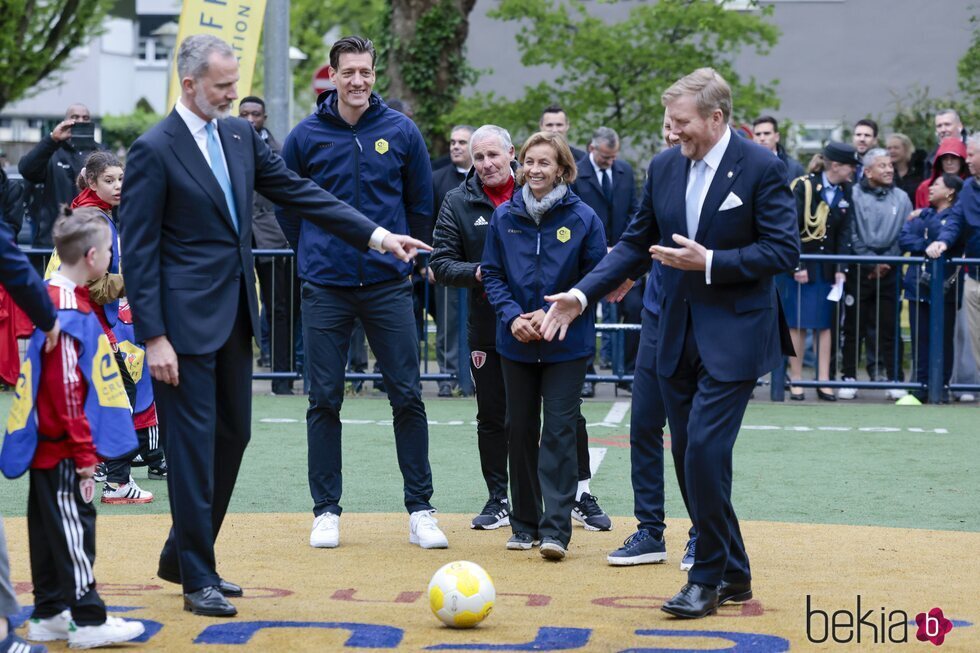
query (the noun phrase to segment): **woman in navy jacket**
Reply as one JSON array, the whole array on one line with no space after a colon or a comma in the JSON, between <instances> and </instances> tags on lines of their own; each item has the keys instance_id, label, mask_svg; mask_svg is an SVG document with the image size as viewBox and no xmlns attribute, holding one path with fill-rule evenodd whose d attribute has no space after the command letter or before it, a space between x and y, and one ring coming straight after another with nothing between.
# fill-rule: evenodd
<instances>
[{"instance_id":1,"label":"woman in navy jacket","mask_svg":"<svg viewBox=\"0 0 980 653\"><path fill-rule=\"evenodd\" d=\"M575 161L563 136L541 132L532 135L520 150L517 178L522 190L495 210L489 228L481 267L485 291L497 314L496 343L502 362L507 401L507 420L509 429L513 535L507 543L507 549L528 550L540 540L542 557L554 560L564 559L571 535L571 516L577 481L575 441L580 392L588 362L594 358L595 342L594 314L571 326L564 340L543 341L541 327L547 307L543 297L572 286L597 264L606 252L605 236L599 217L568 188L576 173ZM540 417L543 403L543 429Z\"/></svg>"}]
</instances>

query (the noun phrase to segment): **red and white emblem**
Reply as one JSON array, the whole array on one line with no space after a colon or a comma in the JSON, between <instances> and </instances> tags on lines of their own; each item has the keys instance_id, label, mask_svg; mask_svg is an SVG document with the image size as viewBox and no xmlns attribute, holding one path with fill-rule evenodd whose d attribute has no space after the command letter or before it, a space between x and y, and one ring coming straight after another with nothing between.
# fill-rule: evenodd
<instances>
[{"instance_id":1,"label":"red and white emblem","mask_svg":"<svg viewBox=\"0 0 980 653\"><path fill-rule=\"evenodd\" d=\"M471 358L473 365L475 369L481 369L484 364L486 360L486 352L482 351L471 351Z\"/></svg>"}]
</instances>

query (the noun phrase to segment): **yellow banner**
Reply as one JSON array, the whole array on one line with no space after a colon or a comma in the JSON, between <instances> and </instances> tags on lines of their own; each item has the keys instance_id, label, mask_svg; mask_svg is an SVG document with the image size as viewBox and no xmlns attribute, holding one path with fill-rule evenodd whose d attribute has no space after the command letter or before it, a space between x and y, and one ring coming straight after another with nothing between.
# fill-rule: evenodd
<instances>
[{"instance_id":1,"label":"yellow banner","mask_svg":"<svg viewBox=\"0 0 980 653\"><path fill-rule=\"evenodd\" d=\"M240 80L238 84L238 93L241 98L250 94L258 46L265 12L266 0L184 0L180 19L177 46L188 36L199 34L210 34L225 40L234 50L240 62ZM175 103L180 94L180 83L177 72L175 51L175 61L171 78L168 111Z\"/></svg>"}]
</instances>

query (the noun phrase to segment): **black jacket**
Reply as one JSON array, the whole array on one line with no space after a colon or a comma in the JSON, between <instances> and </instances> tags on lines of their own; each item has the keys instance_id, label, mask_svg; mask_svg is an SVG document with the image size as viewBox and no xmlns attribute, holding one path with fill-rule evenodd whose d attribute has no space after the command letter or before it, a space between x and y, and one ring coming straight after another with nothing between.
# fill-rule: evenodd
<instances>
[{"instance_id":1,"label":"black jacket","mask_svg":"<svg viewBox=\"0 0 980 653\"><path fill-rule=\"evenodd\" d=\"M804 212L806 188L803 180L808 178L811 188L810 213L815 214L818 208L825 201L822 194L823 182L822 173L814 173L801 179L793 188L797 211L798 223L801 234L801 253L806 254L833 255L845 255L851 253L847 236L853 211L852 184L848 182L840 183L841 195L835 206L831 206L827 217L825 234L820 240L803 240ZM827 262L823 264L824 279L833 284L835 271L846 271L846 267ZM818 263L814 262L801 262L801 269L806 269L812 273Z\"/></svg>"},{"instance_id":2,"label":"black jacket","mask_svg":"<svg viewBox=\"0 0 980 653\"><path fill-rule=\"evenodd\" d=\"M572 186L573 191L596 212L603 224L608 247L614 246L626 228L638 208L639 201L632 167L624 161L617 159L612 166L612 204L607 201L588 155L577 162L578 175Z\"/></svg>"},{"instance_id":3,"label":"black jacket","mask_svg":"<svg viewBox=\"0 0 980 653\"><path fill-rule=\"evenodd\" d=\"M289 249L289 244L282 232L276 217L276 208L275 204L256 191L253 196L253 245L260 249ZM282 148L269 131L263 127L259 134L272 151L279 155ZM272 260L264 257L263 260Z\"/></svg>"},{"instance_id":4,"label":"black jacket","mask_svg":"<svg viewBox=\"0 0 980 653\"><path fill-rule=\"evenodd\" d=\"M432 219L433 227L438 218L443 200L449 191L458 187L466 179L466 173L460 173L454 165L451 164L438 169L434 169L432 177L433 183L433 214Z\"/></svg>"},{"instance_id":5,"label":"black jacket","mask_svg":"<svg viewBox=\"0 0 980 653\"><path fill-rule=\"evenodd\" d=\"M33 204L32 215L35 225L35 233L32 246L36 248L52 248L51 230L60 205L69 204L77 194L76 180L88 156L94 150L78 150L69 141L57 142L48 134L29 152L19 161L18 168L24 179L34 184L44 184L40 201ZM97 145L97 149L102 149L102 145Z\"/></svg>"},{"instance_id":6,"label":"black jacket","mask_svg":"<svg viewBox=\"0 0 980 653\"><path fill-rule=\"evenodd\" d=\"M438 283L449 286L470 288L468 331L469 348L480 350L495 349L496 333L496 315L486 296L483 286L474 276L481 261L490 220L495 208L485 193L474 168L471 168L462 184L447 193L436 221L430 265Z\"/></svg>"},{"instance_id":7,"label":"black jacket","mask_svg":"<svg viewBox=\"0 0 980 653\"><path fill-rule=\"evenodd\" d=\"M0 167L0 220L9 226L13 232L15 240L23 225L24 211L24 188L21 180L10 180L4 170Z\"/></svg>"}]
</instances>

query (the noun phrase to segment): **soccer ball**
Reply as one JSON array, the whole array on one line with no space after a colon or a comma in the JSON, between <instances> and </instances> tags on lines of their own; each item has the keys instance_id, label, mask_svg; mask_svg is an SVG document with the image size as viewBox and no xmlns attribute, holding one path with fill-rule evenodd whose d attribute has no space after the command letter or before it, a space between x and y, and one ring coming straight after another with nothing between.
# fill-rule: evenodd
<instances>
[{"instance_id":1,"label":"soccer ball","mask_svg":"<svg viewBox=\"0 0 980 653\"><path fill-rule=\"evenodd\" d=\"M429 584L428 589L431 611L447 626L455 628L471 628L485 619L493 608L495 600L495 588L492 580L485 570L477 564L467 561L455 561L445 565L435 572Z\"/></svg>"}]
</instances>

